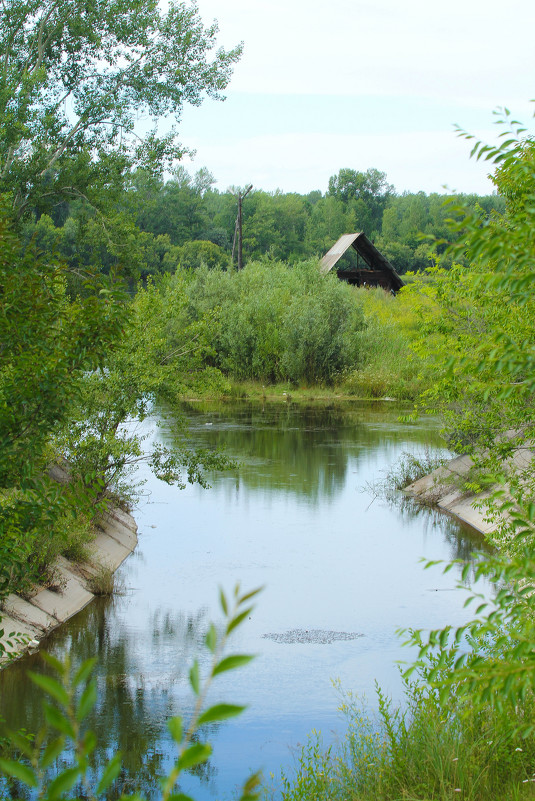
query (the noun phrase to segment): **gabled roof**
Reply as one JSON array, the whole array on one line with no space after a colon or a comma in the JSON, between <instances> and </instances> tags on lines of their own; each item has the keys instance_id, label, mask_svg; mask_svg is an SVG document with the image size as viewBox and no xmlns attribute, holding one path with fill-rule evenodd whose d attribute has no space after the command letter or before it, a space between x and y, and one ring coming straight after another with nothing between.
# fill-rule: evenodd
<instances>
[{"instance_id":1,"label":"gabled roof","mask_svg":"<svg viewBox=\"0 0 535 801\"><path fill-rule=\"evenodd\" d=\"M366 264L370 273L387 273L392 287L396 291L403 287L404 283L391 264L377 249L364 233L343 234L339 239L327 253L322 260L320 269L322 273L328 273L351 246L362 258Z\"/></svg>"}]
</instances>

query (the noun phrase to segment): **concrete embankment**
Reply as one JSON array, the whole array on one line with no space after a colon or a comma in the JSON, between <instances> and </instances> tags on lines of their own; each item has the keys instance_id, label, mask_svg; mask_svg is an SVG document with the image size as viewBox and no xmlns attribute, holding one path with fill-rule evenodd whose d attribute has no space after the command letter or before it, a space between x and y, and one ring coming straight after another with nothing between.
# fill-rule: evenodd
<instances>
[{"instance_id":1,"label":"concrete embankment","mask_svg":"<svg viewBox=\"0 0 535 801\"><path fill-rule=\"evenodd\" d=\"M89 588L89 579L103 568L115 571L137 545L137 524L131 516L120 509L112 508L99 519L96 537L90 545L91 557L87 563L72 563L60 556L54 567L57 589L39 588L30 597L24 598L11 594L5 599L0 616L4 634L1 639L8 653L20 655L27 651L38 648L42 639L52 631L86 606L95 597ZM10 637L11 632L22 636L23 642L19 642Z\"/></svg>"},{"instance_id":2,"label":"concrete embankment","mask_svg":"<svg viewBox=\"0 0 535 801\"><path fill-rule=\"evenodd\" d=\"M425 503L431 503L462 520L483 534L488 535L495 529L497 524L488 522L485 518L485 502L492 494L493 488L481 493L475 494L461 488L466 482L473 465L472 459L468 456L459 456L426 476L410 484L404 491ZM521 470L527 467L532 463L533 455L532 451L528 449L518 449L510 459L509 465Z\"/></svg>"}]
</instances>

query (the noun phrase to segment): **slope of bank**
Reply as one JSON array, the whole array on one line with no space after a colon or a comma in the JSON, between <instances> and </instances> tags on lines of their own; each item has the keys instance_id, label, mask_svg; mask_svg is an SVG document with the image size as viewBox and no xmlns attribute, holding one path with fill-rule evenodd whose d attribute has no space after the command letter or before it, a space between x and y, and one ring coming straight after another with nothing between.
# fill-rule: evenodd
<instances>
[{"instance_id":1,"label":"slope of bank","mask_svg":"<svg viewBox=\"0 0 535 801\"><path fill-rule=\"evenodd\" d=\"M472 459L466 455L456 457L445 465L438 468L426 476L417 480L405 488L405 492L423 503L435 505L463 521L484 535L488 535L497 527L497 523L492 523L487 520L485 510L487 501L492 495L497 487L492 487L485 491L476 494L461 487L465 483L474 464ZM520 470L527 468L533 460L532 450L518 449L510 459L510 466Z\"/></svg>"},{"instance_id":2,"label":"slope of bank","mask_svg":"<svg viewBox=\"0 0 535 801\"><path fill-rule=\"evenodd\" d=\"M137 545L137 524L129 514L114 506L100 518L96 528L96 537L89 546L91 553L90 561L83 563L73 563L60 556L54 566L54 573L58 578L55 589L38 587L30 597L25 598L12 594L5 599L2 606L0 627L4 630L0 641L5 647L4 661L14 655L19 656L28 651L38 649L42 640L53 630L85 607L95 596L90 589L90 581L102 568L115 571Z\"/></svg>"}]
</instances>

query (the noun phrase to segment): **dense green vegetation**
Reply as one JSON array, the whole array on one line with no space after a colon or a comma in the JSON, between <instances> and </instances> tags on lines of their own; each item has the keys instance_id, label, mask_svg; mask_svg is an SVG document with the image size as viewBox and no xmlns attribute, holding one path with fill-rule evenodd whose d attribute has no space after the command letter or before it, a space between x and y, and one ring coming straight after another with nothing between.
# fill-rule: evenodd
<instances>
[{"instance_id":1,"label":"dense green vegetation","mask_svg":"<svg viewBox=\"0 0 535 801\"><path fill-rule=\"evenodd\" d=\"M210 267L228 268L231 263L238 200L233 191L219 191L213 187L215 180L206 169L191 177L183 168L177 168L170 178L156 177L141 169L125 179L125 188L116 200L104 224L99 210L82 197L63 202L44 212L39 208L27 217L23 233L26 239L34 237L43 248L55 247L70 267L97 266L106 273L121 268L131 279L175 271L178 267L194 268L203 263ZM327 192L315 191L305 196L283 192L267 193L256 187L243 202L243 251L245 262L267 257L293 264L304 259L322 256L343 233L364 231L400 273L423 270L432 263L431 246L422 236L440 239L451 236L446 221L450 213L443 203L449 196L420 193L398 195L386 182L386 175L375 168L364 172L342 169L330 180ZM498 195L483 196L455 196L455 200L487 215L504 210L504 199Z\"/></svg>"},{"instance_id":2,"label":"dense green vegetation","mask_svg":"<svg viewBox=\"0 0 535 801\"><path fill-rule=\"evenodd\" d=\"M498 524L488 539L500 549L476 562L475 578L484 577L496 591L491 603L475 592L471 603L476 606L472 621L454 630L449 627L432 632L408 632L407 639L419 648L419 660L406 672L416 683L407 680L405 708L395 708L378 689L380 720L370 721L358 699L347 698L341 706L348 716L349 730L339 751L325 750L314 738L303 751L296 776L285 780L284 798L437 799L468 797L475 800L532 798L535 670L533 637L535 564L533 556L535 508L531 444L533 440L534 340L533 311L534 143L511 123L503 146L492 148L477 142L474 153L488 156L496 165L495 182L507 199L506 215L490 221L466 208L457 208L451 224L463 237L448 251L453 259L460 250L470 267L456 266L447 271L436 268L424 290L431 301L422 307L422 326L412 342L418 353L435 367L435 379L421 395L420 406L443 414L445 432L456 451L471 454L475 464L466 485L471 492L498 486L483 503L489 520ZM528 458L511 460L516 451ZM471 568L464 566L463 579Z\"/></svg>"},{"instance_id":3,"label":"dense green vegetation","mask_svg":"<svg viewBox=\"0 0 535 801\"><path fill-rule=\"evenodd\" d=\"M493 539L500 551L481 559L474 570L497 587L493 608L482 600L470 622L459 629L407 635L420 648L419 685L407 684L407 710L400 713L380 694L381 726L370 725L353 701L346 705L351 728L340 754L326 753L315 743L303 755L302 770L285 784L286 798L445 799L458 792L472 799L525 798L532 792L535 659L533 634L535 486L531 462L508 462L515 449L534 441L534 317L535 145L515 124L498 149L477 143L473 152L494 162L497 196L452 198L446 207L440 195L397 195L382 171L341 169L323 194L250 193L244 202L244 271L230 269L237 200L232 191L218 192L206 169L191 177L175 163L183 151L174 134L136 136L134 119L142 109L156 122L164 113L179 118L183 102L199 103L204 93L219 96L241 49L213 52L216 28L204 29L194 8L170 2L164 14L153 0L15 0L0 11L3 69L0 78L0 294L0 598L46 579L55 555L81 556L95 516L114 497L128 495L128 469L142 457L168 482L203 481L203 467L225 464L217 454L193 453L182 442L170 453L157 448L148 453L125 423L146 416L156 398L172 404L185 395L224 394L232 381L287 382L290 386L330 385L355 396L417 398L420 409L441 413L451 447L476 459L469 487L501 486L487 502L488 517L499 522ZM352 288L318 272L317 258L344 232L365 230L401 273L417 273L398 297ZM66 667L55 665L63 683L40 682L64 709L48 708L48 724L76 744L75 764L44 790L44 797L58 798L85 774L93 742L78 737L78 725L95 697L91 684L75 706ZM35 771L54 760L66 742L60 736L41 753L18 740L34 767L4 761L3 770L34 788L40 782ZM199 763L210 751L190 738L202 717L201 708L184 740L179 720L171 723L173 737L183 745L177 770ZM66 487L48 477L51 462L65 456L73 476ZM236 592L234 612L222 601L229 634L240 621L247 598ZM213 628L205 641L216 656L212 676L243 661L221 662ZM113 779L119 760L112 759L96 794ZM190 685L200 698L198 669L193 666ZM86 665L73 681L84 685L89 671ZM221 719L235 713L235 708L211 713ZM176 770L164 789L171 798ZM135 297L125 294L120 272Z\"/></svg>"},{"instance_id":4,"label":"dense green vegetation","mask_svg":"<svg viewBox=\"0 0 535 801\"><path fill-rule=\"evenodd\" d=\"M124 429L126 420L144 415L156 392L165 393L166 381L176 391L183 378L191 385L202 371L204 387L210 379L210 370L196 370L197 355L207 345L201 322L178 330L165 312L156 317L148 314L147 289L132 304L122 283L107 275L98 253L116 239L127 243L132 227L116 207L133 169L157 174L182 152L174 131L162 137L155 132L141 136L134 129L136 116L142 108L155 120L164 113L179 117L184 102L199 103L204 93L215 96L224 89L241 48L213 53L217 28L204 29L195 8L169 3L164 14L152 0L130 2L14 0L0 9L3 67L0 79L0 290L2 301L0 325L0 599L13 590L28 591L36 581L54 581L49 568L58 553L81 557L95 515L119 488L127 466L142 456L141 441ZM157 472L168 481L202 480L201 465L220 458L177 450L168 454L156 449L148 456ZM73 480L64 488L49 478L49 465L63 455L69 459ZM81 236L70 242L69 203L79 204ZM65 216L65 227L45 229L47 212ZM68 259L56 240L58 229L73 246ZM40 223L42 235L28 236L28 227Z\"/></svg>"}]
</instances>

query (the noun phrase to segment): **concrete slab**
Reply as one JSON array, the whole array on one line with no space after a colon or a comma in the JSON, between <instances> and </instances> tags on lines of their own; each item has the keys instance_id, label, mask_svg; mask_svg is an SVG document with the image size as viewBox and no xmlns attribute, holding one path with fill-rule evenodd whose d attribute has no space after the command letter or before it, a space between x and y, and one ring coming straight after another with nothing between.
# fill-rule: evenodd
<instances>
[{"instance_id":1,"label":"concrete slab","mask_svg":"<svg viewBox=\"0 0 535 801\"><path fill-rule=\"evenodd\" d=\"M40 630L43 634L48 632L57 625L57 619L47 613L27 600L23 599L16 595L10 594L4 602L4 612L11 618L23 622L32 621L32 626ZM5 614L2 618L5 619Z\"/></svg>"},{"instance_id":2,"label":"concrete slab","mask_svg":"<svg viewBox=\"0 0 535 801\"><path fill-rule=\"evenodd\" d=\"M113 519L119 522L123 525L131 530L135 534L137 534L137 524L134 519L130 514L119 508L117 507L108 510L108 514L109 518Z\"/></svg>"},{"instance_id":3,"label":"concrete slab","mask_svg":"<svg viewBox=\"0 0 535 801\"><path fill-rule=\"evenodd\" d=\"M93 594L89 591L78 577L71 573L69 576L66 572L61 575L65 581L64 589L57 592L46 589L39 591L31 600L32 604L53 617L59 622L64 622L86 606L94 598Z\"/></svg>"},{"instance_id":4,"label":"concrete slab","mask_svg":"<svg viewBox=\"0 0 535 801\"><path fill-rule=\"evenodd\" d=\"M45 588L38 589L30 599L24 599L11 594L4 603L0 626L6 632L1 639L8 653L19 655L38 646L38 642L43 636L85 607L95 596L87 589L86 576L94 574L99 565L115 570L135 548L137 543L137 526L133 518L122 510L114 509L103 517L99 525L99 533L92 544L93 554L92 564L72 564L62 557L57 560L54 567L59 579L58 583L60 588L58 592ZM11 632L19 632L23 639L22 643L8 637ZM59 466L54 475L57 481L65 477L65 473Z\"/></svg>"},{"instance_id":5,"label":"concrete slab","mask_svg":"<svg viewBox=\"0 0 535 801\"><path fill-rule=\"evenodd\" d=\"M476 498L470 497L456 500L448 504L443 501L438 502L439 507L444 509L470 525L473 528L483 533L489 533L496 526L485 521L485 513L473 507L473 503L475 502ZM480 502L481 498L476 499Z\"/></svg>"},{"instance_id":6,"label":"concrete slab","mask_svg":"<svg viewBox=\"0 0 535 801\"><path fill-rule=\"evenodd\" d=\"M441 508L457 517L484 534L489 534L498 527L496 523L490 523L485 520L485 510L474 509L474 504L479 504L492 494L487 492L476 495L464 492L452 483L452 478L465 476L473 465L473 461L469 456L463 455L453 459L444 466L408 486L404 491L420 500L435 503ZM534 458L533 450L529 447L522 447L515 450L509 461L518 469L522 470L532 465ZM514 432L509 432L508 437L512 436Z\"/></svg>"},{"instance_id":7,"label":"concrete slab","mask_svg":"<svg viewBox=\"0 0 535 801\"><path fill-rule=\"evenodd\" d=\"M115 571L132 551L133 549L118 541L113 537L103 532L97 536L91 544L90 548L93 560L98 564L109 568Z\"/></svg>"},{"instance_id":8,"label":"concrete slab","mask_svg":"<svg viewBox=\"0 0 535 801\"><path fill-rule=\"evenodd\" d=\"M137 527L133 529L115 517L108 515L101 522L100 527L107 535L113 537L119 542L127 547L133 549L137 543Z\"/></svg>"}]
</instances>

